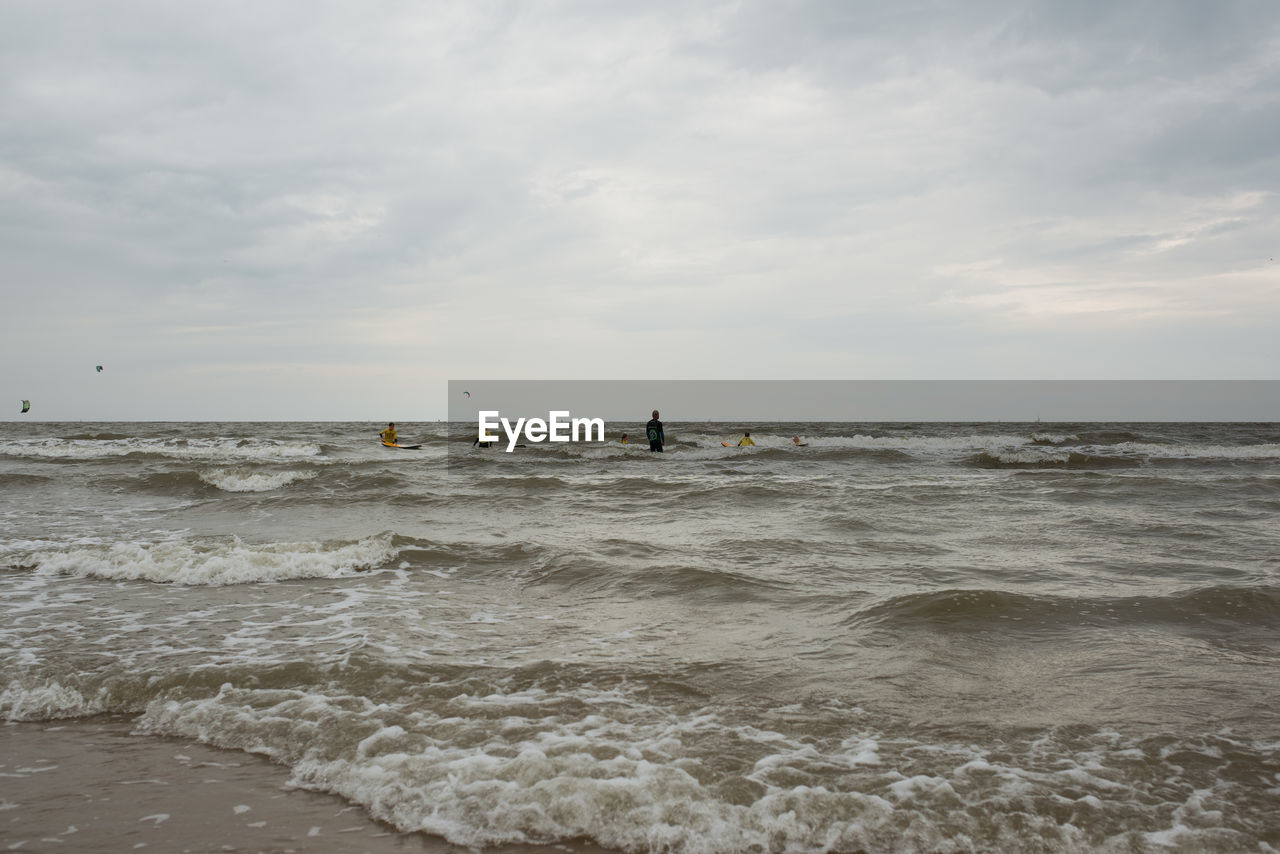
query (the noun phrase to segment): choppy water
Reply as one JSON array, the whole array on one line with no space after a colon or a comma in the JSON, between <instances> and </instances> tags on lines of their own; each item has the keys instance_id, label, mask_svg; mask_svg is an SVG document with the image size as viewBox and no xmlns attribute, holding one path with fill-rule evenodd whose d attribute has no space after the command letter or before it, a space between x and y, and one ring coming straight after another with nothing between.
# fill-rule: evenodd
<instances>
[{"instance_id":1,"label":"choppy water","mask_svg":"<svg viewBox=\"0 0 1280 854\"><path fill-rule=\"evenodd\" d=\"M421 452L384 450L372 424L24 424L0 424L0 714L17 721L134 712L138 732L179 735L272 757L307 787L338 793L393 824L473 845L590 838L605 846L638 851L1272 851L1280 847L1280 426L1213 424L668 424L668 454L652 455L640 446L535 447L509 454L448 444L444 424L399 425ZM752 451L720 447L746 426L760 445Z\"/></svg>"}]
</instances>

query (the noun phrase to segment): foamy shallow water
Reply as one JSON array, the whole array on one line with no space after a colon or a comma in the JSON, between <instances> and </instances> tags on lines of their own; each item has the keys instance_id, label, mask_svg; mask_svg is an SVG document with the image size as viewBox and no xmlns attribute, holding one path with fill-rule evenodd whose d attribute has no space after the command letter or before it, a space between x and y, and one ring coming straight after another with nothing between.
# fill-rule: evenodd
<instances>
[{"instance_id":1,"label":"foamy shallow water","mask_svg":"<svg viewBox=\"0 0 1280 854\"><path fill-rule=\"evenodd\" d=\"M368 817L361 808L338 798L287 786L288 772L259 757L214 749L189 739L153 738L133 734L130 720L116 716L101 716L81 721L9 725L0 729L0 779L12 786L0 798L0 850L106 852L138 850L167 851L274 850L321 854L457 854L458 848L422 834L406 834ZM591 854L596 848L577 842L571 846L521 847L510 854Z\"/></svg>"},{"instance_id":2,"label":"foamy shallow water","mask_svg":"<svg viewBox=\"0 0 1280 854\"><path fill-rule=\"evenodd\" d=\"M0 448L74 446L67 456L0 453L5 535L0 538L0 713L10 720L45 722L103 714L130 714L136 731L262 755L286 768L297 786L337 794L398 828L477 846L589 839L610 849L686 851L1264 851L1280 845L1276 626L1280 611L1273 527L1280 491L1271 460L1278 432L1265 426L1012 425L755 425L756 451L720 448L721 430L671 425L675 443L663 458L615 446L509 455L448 448L443 431L426 424L403 431L427 439L422 456L367 447L368 425L270 425L276 443L252 442L255 427L181 425L195 446L226 449L223 457L85 452L86 437L0 435ZM112 425L106 449L170 443L175 425ZM240 447L287 449L246 463Z\"/></svg>"}]
</instances>

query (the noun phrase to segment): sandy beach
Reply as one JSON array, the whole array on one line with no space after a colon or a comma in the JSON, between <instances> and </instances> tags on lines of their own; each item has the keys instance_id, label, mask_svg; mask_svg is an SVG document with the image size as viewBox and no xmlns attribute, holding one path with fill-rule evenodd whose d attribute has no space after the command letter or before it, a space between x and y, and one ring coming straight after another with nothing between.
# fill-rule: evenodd
<instances>
[{"instance_id":1,"label":"sandy beach","mask_svg":"<svg viewBox=\"0 0 1280 854\"><path fill-rule=\"evenodd\" d=\"M338 797L290 787L288 771L256 756L211 748L190 740L131 735L132 719L123 715L45 723L6 723L0 726L0 850L28 852L56 851L89 854L143 850L165 852L241 852L356 854L441 854L473 851L424 834L399 832ZM592 845L574 845L492 847L493 852L588 854L602 850Z\"/></svg>"}]
</instances>

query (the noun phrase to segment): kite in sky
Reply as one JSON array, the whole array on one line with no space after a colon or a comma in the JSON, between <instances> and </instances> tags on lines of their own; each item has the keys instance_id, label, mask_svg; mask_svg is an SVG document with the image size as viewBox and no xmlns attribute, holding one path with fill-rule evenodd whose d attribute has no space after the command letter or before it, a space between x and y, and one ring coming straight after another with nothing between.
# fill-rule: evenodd
<instances>
[{"instance_id":1,"label":"kite in sky","mask_svg":"<svg viewBox=\"0 0 1280 854\"><path fill-rule=\"evenodd\" d=\"M30 401L24 399L22 402L21 412L24 413L28 412L30 408Z\"/></svg>"},{"instance_id":2,"label":"kite in sky","mask_svg":"<svg viewBox=\"0 0 1280 854\"><path fill-rule=\"evenodd\" d=\"M96 371L98 372L102 372L103 370L103 366L101 365L97 365L96 367Z\"/></svg>"}]
</instances>

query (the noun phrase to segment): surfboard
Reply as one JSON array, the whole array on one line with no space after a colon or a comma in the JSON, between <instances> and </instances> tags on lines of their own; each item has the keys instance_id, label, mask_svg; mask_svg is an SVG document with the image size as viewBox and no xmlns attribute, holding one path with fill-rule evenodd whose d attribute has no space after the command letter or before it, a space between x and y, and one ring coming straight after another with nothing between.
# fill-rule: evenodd
<instances>
[{"instance_id":1,"label":"surfboard","mask_svg":"<svg viewBox=\"0 0 1280 854\"><path fill-rule=\"evenodd\" d=\"M419 449L422 447L421 444L409 446L397 444L391 444L384 442L382 444L384 447L402 449Z\"/></svg>"},{"instance_id":2,"label":"surfboard","mask_svg":"<svg viewBox=\"0 0 1280 854\"><path fill-rule=\"evenodd\" d=\"M734 447L728 442L722 441L722 445L725 447Z\"/></svg>"}]
</instances>

